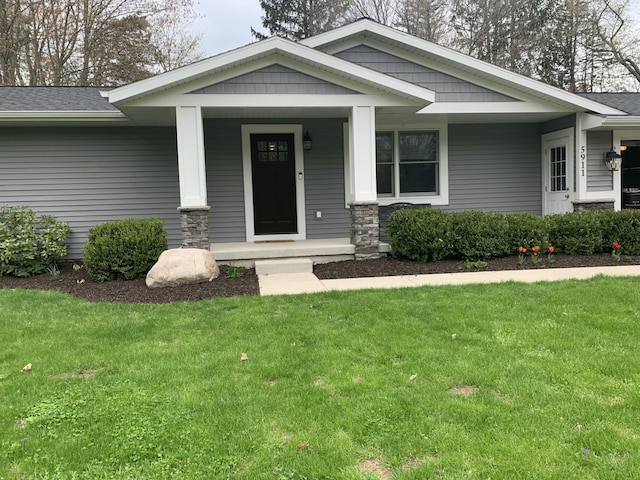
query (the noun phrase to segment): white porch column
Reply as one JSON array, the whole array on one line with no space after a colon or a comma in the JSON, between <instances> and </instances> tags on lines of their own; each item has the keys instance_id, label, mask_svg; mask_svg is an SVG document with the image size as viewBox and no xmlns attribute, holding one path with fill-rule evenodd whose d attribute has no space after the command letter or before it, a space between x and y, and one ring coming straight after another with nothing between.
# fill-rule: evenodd
<instances>
[{"instance_id":1,"label":"white porch column","mask_svg":"<svg viewBox=\"0 0 640 480\"><path fill-rule=\"evenodd\" d=\"M176 107L176 121L179 179L181 207L207 207L206 178L204 144L204 137L202 117L200 107Z\"/></svg>"},{"instance_id":2,"label":"white porch column","mask_svg":"<svg viewBox=\"0 0 640 480\"><path fill-rule=\"evenodd\" d=\"M350 204L351 229L350 238L351 242L355 247L355 256L356 260L379 258L379 214L377 198L376 170L375 131L375 107L370 106L360 107L352 107L349 118L350 132L350 176L352 196L353 200Z\"/></svg>"},{"instance_id":3,"label":"white porch column","mask_svg":"<svg viewBox=\"0 0 640 480\"><path fill-rule=\"evenodd\" d=\"M367 106L363 107L353 107L349 117L350 135L351 180L352 184L353 200L357 202L377 202L376 181L375 122L375 107Z\"/></svg>"},{"instance_id":4,"label":"white porch column","mask_svg":"<svg viewBox=\"0 0 640 480\"><path fill-rule=\"evenodd\" d=\"M209 207L207 203L206 177L203 122L200 107L176 107L176 122L180 199L180 210L182 237L182 247L210 249L209 225Z\"/></svg>"}]
</instances>

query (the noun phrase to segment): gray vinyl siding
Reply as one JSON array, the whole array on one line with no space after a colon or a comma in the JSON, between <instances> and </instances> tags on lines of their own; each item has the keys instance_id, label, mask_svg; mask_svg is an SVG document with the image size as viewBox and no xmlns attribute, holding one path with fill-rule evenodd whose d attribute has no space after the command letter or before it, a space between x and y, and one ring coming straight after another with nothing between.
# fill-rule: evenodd
<instances>
[{"instance_id":1,"label":"gray vinyl siding","mask_svg":"<svg viewBox=\"0 0 640 480\"><path fill-rule=\"evenodd\" d=\"M611 173L604 164L603 160L605 152L609 151L612 145L612 132L602 131L596 132L587 132L587 191L592 192L605 191L609 191L613 190L613 177Z\"/></svg>"},{"instance_id":2,"label":"gray vinyl siding","mask_svg":"<svg viewBox=\"0 0 640 480\"><path fill-rule=\"evenodd\" d=\"M208 202L211 207L210 216L210 239L211 243L242 242L246 241L243 175L242 146L240 120L212 120L206 119L204 122L206 167Z\"/></svg>"},{"instance_id":3,"label":"gray vinyl siding","mask_svg":"<svg viewBox=\"0 0 640 480\"><path fill-rule=\"evenodd\" d=\"M206 119L205 124L205 148L207 171L207 184L209 203L211 207L210 220L210 237L212 243L239 242L246 241L242 156L241 125L273 123L278 124L302 124L304 132L308 130L313 139L313 149L305 153L305 191L307 238L312 239L347 237L349 233L349 211L345 208L342 125L345 119L280 119L269 122L255 119L230 119L220 120ZM316 211L322 211L323 220L314 220Z\"/></svg>"},{"instance_id":4,"label":"gray vinyl siding","mask_svg":"<svg viewBox=\"0 0 640 480\"><path fill-rule=\"evenodd\" d=\"M499 93L427 67L409 61L365 45L360 45L335 54L340 58L388 75L420 86L436 92L436 102L512 102L517 100Z\"/></svg>"},{"instance_id":5,"label":"gray vinyl siding","mask_svg":"<svg viewBox=\"0 0 640 480\"><path fill-rule=\"evenodd\" d=\"M277 64L270 66L191 92L191 94L315 94L319 95L336 94L357 94L358 92L345 88Z\"/></svg>"},{"instance_id":6,"label":"gray vinyl siding","mask_svg":"<svg viewBox=\"0 0 640 480\"><path fill-rule=\"evenodd\" d=\"M542 213L541 161L540 130L539 124L522 124L486 125L450 125L449 130L449 174L450 204L442 209L453 211L474 209L510 213L523 212Z\"/></svg>"},{"instance_id":7,"label":"gray vinyl siding","mask_svg":"<svg viewBox=\"0 0 640 480\"><path fill-rule=\"evenodd\" d=\"M134 217L140 218L159 217L164 221L171 247L180 245L179 194L175 128L130 128L0 128L0 205L27 205L42 214L50 214L69 223L72 231L69 241L68 258L79 259L90 227L111 220Z\"/></svg>"},{"instance_id":8,"label":"gray vinyl siding","mask_svg":"<svg viewBox=\"0 0 640 480\"><path fill-rule=\"evenodd\" d=\"M306 120L304 126L312 134L313 142L313 147L311 151L305 152L305 184L306 204L307 238L311 239L334 238L345 238L349 236L350 228L349 210L345 207L345 192L343 138L343 124L347 119ZM322 220L315 220L315 211L322 211Z\"/></svg>"},{"instance_id":9,"label":"gray vinyl siding","mask_svg":"<svg viewBox=\"0 0 640 480\"><path fill-rule=\"evenodd\" d=\"M545 134L555 132L559 130L576 127L576 115L572 114L563 117L545 122L542 125L542 134Z\"/></svg>"}]
</instances>

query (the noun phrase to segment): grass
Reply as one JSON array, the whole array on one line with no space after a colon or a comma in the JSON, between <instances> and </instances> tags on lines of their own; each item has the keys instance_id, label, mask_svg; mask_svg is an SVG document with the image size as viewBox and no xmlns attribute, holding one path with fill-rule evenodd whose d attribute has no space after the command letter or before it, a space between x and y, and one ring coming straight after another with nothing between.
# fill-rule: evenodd
<instances>
[{"instance_id":1,"label":"grass","mask_svg":"<svg viewBox=\"0 0 640 480\"><path fill-rule=\"evenodd\" d=\"M529 285L511 284L329 293L288 297L236 298L164 305L89 304L58 293L0 290L0 479L136 479L159 478L214 479L429 479L633 479L640 470L640 394L640 299L635 278L600 279ZM34 365L30 374L19 371L28 362Z\"/></svg>"}]
</instances>

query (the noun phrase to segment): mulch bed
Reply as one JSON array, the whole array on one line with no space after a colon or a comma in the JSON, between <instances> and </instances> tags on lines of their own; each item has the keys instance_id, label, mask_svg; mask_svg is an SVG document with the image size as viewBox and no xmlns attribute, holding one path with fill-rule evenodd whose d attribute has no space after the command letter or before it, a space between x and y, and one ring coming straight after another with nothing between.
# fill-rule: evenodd
<instances>
[{"instance_id":1,"label":"mulch bed","mask_svg":"<svg viewBox=\"0 0 640 480\"><path fill-rule=\"evenodd\" d=\"M323 279L368 277L378 276L409 275L479 271L475 268L467 268L464 261L458 260L448 260L426 263L415 262L387 257L376 260L350 261L337 262L314 266L314 272L318 278ZM544 255L539 264L532 266L528 257L524 266L518 266L518 257L509 257L487 260L487 267L482 271L495 271L529 269L612 266L640 264L640 256L634 257L625 256L617 263L610 254L601 254L585 256L579 255L571 256L558 254L554 254L553 263L548 264Z\"/></svg>"},{"instance_id":2,"label":"mulch bed","mask_svg":"<svg viewBox=\"0 0 640 480\"><path fill-rule=\"evenodd\" d=\"M144 278L135 280L126 281L122 280L105 282L99 282L91 279L87 271L83 268L75 270L72 263L62 263L59 267L61 275L59 279L54 279L48 274L44 274L26 278L6 277L0 277L0 288L19 288L45 290L55 290L73 295L79 298L92 302L154 303L169 303L179 301L193 301L217 297L227 297L245 295L259 295L258 279L253 269L246 270L237 278L229 278L224 272L223 267L219 277L210 282L193 285L167 288L159 288L151 289L146 286Z\"/></svg>"},{"instance_id":3,"label":"mulch bed","mask_svg":"<svg viewBox=\"0 0 640 480\"><path fill-rule=\"evenodd\" d=\"M62 263L60 267L60 279L54 279L47 274L26 278L0 277L0 288L19 288L45 290L56 290L92 302L155 303L167 303L179 301L193 301L217 297L226 297L259 294L258 280L253 269L245 270L239 278L229 278L223 271L219 277L211 282L201 284L171 288L149 289L144 280L100 282L92 280L84 268L75 270L72 263ZM456 259L429 263L421 263L391 258L382 258L375 260L334 262L315 266L314 273L321 279L347 278L479 271L474 268L466 268L465 263ZM640 256L624 258L618 263L608 254L585 256L569 256L556 254L554 263L549 264L544 260L534 267L529 261L522 267L518 265L517 257L511 257L488 260L485 271L604 266L629 265L640 265Z\"/></svg>"}]
</instances>

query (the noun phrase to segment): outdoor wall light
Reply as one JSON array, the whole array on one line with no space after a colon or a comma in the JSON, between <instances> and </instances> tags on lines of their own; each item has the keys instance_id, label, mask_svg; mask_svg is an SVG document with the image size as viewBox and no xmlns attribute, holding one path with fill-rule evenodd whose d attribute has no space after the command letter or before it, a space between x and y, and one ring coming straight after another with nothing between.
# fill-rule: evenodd
<instances>
[{"instance_id":1,"label":"outdoor wall light","mask_svg":"<svg viewBox=\"0 0 640 480\"><path fill-rule=\"evenodd\" d=\"M610 151L605 153L604 158L604 162L607 167L610 171L618 171L620 167L622 156L615 151L613 146Z\"/></svg>"},{"instance_id":2,"label":"outdoor wall light","mask_svg":"<svg viewBox=\"0 0 640 480\"><path fill-rule=\"evenodd\" d=\"M307 151L311 150L312 148L312 139L310 136L308 131L307 130L303 138L303 149Z\"/></svg>"}]
</instances>

